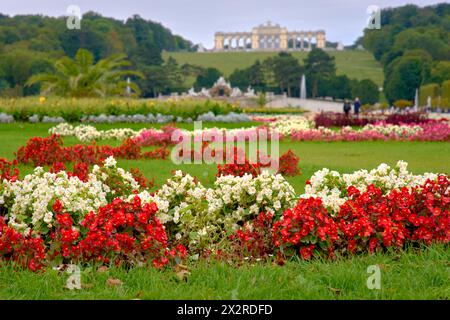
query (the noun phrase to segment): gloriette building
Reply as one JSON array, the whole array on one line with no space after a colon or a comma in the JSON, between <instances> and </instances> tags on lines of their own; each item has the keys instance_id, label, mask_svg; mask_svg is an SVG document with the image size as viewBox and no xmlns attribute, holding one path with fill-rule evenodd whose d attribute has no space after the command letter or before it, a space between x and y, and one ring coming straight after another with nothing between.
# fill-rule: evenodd
<instances>
[{"instance_id":1,"label":"gloriette building","mask_svg":"<svg viewBox=\"0 0 450 320\"><path fill-rule=\"evenodd\" d=\"M316 48L325 48L326 44L325 30L309 31L289 31L278 24L274 24L268 22L257 27L253 28L251 32L217 32L215 35L215 51L234 51L238 50L261 51L276 51L299 50L311 50L314 40Z\"/></svg>"}]
</instances>

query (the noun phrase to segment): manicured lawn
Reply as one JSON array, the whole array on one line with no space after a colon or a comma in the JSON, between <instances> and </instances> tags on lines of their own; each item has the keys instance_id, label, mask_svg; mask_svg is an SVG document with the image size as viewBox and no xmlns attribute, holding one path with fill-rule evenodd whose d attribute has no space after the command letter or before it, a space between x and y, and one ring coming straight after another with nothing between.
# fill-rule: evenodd
<instances>
[{"instance_id":1,"label":"manicured lawn","mask_svg":"<svg viewBox=\"0 0 450 320\"><path fill-rule=\"evenodd\" d=\"M371 169L383 162L393 166L399 160L408 161L410 170L417 174L427 172L433 172L450 173L450 142L398 142L394 141L388 142L373 141L363 142L301 142L281 141L280 146L280 154L292 149L300 158L300 164L302 175L288 179L298 193L302 192L306 181L316 171L326 167L343 172L352 172L362 168ZM137 167L144 173L147 178L154 178L156 187L161 186L170 175L173 170L182 170L196 176L204 185L212 184L216 173L216 165L204 165L187 164L177 165L168 160L118 160L119 165L126 169ZM13 158L13 153L30 138L36 136L47 136L48 129L54 125L51 124L1 124L0 129L0 157ZM159 127L158 125L148 124L100 124L95 126L99 129L126 127L137 129L150 126ZM241 127L254 125L251 123L237 124L207 123L203 127ZM69 137L64 139L67 145L79 143L75 138ZM22 173L29 173L34 169L30 166L21 166ZM99 143L117 145L118 141L102 141ZM182 124L181 126L187 129L193 129L193 124Z\"/></svg>"},{"instance_id":2,"label":"manicured lawn","mask_svg":"<svg viewBox=\"0 0 450 320\"><path fill-rule=\"evenodd\" d=\"M191 268L187 281L179 280L172 270L160 271L150 268L138 267L128 270L113 268L101 273L94 268L83 268L81 277L82 289L71 291L64 288L69 275L49 269L44 273L37 274L27 271L16 272L9 266L2 268L0 274L0 299L450 299L449 261L450 255L448 247L435 245L428 248L396 254L397 253L378 254L340 259L336 261L292 261L281 267L270 264L248 265L238 268L222 263L214 262L209 265L201 263ZM371 273L367 273L367 268L372 265L379 265L381 290L369 290L366 284ZM120 280L123 284L111 287L105 283L111 278Z\"/></svg>"},{"instance_id":3,"label":"manicured lawn","mask_svg":"<svg viewBox=\"0 0 450 320\"><path fill-rule=\"evenodd\" d=\"M433 245L427 248L409 249L405 252L390 252L339 258L335 261L315 259L311 261L297 260L289 261L282 267L269 262L253 265L245 264L241 267L232 266L222 262L187 261L190 273L186 281L178 279L173 269L159 271L149 267L137 267L129 269L111 268L101 273L92 265L82 266L82 290L71 291L65 288L69 274L56 271L49 267L44 272L38 273L15 269L10 265L0 266L0 299L450 299L450 251L447 245ZM290 149L300 156L301 176L288 178L298 194L303 191L305 182L316 170L326 167L343 172L349 172L363 168L371 169L383 162L393 165L399 160L407 160L413 173L436 172L450 173L450 143L432 142L301 142L281 141L280 154ZM171 175L171 171L179 169L194 175L206 185L213 183L216 172L216 165L175 165L169 160L119 160L119 165L127 169L137 167L149 178L155 178L155 190ZM48 136L47 131L53 124L16 124L0 124L0 157L13 158L14 152L30 138L36 136ZM381 290L368 290L366 283L368 277L367 268L372 265L379 265L381 272ZM159 125L139 124L102 124L95 127L102 129L129 127L136 129ZM252 123L238 124L209 123L203 126L234 127L252 126ZM123 285L111 286L107 285L108 279L119 279ZM32 171L33 167L21 165L22 176ZM64 139L66 145L79 143L74 137ZM118 141L103 141L100 143L118 145ZM185 129L193 128L188 124L182 124Z\"/></svg>"},{"instance_id":4,"label":"manicured lawn","mask_svg":"<svg viewBox=\"0 0 450 320\"><path fill-rule=\"evenodd\" d=\"M180 65L187 63L198 65L204 67L214 67L223 72L225 76L229 76L235 69L242 69L250 66L258 59L262 61L277 54L273 52L216 52L212 53L180 52L163 52L163 58L166 59L171 56L177 60ZM382 67L373 57L370 52L351 50L344 51L331 51L327 53L335 57L337 70L337 74L343 74L359 80L366 79L371 79L378 85L382 85L384 77ZM304 60L307 56L308 52L292 52L292 56L296 57L302 65Z\"/></svg>"}]
</instances>

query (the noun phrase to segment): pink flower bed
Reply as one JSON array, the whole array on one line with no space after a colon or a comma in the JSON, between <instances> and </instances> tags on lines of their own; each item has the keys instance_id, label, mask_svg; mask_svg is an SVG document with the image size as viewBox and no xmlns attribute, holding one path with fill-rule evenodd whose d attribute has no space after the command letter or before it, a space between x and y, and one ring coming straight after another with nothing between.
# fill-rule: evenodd
<instances>
[{"instance_id":1,"label":"pink flower bed","mask_svg":"<svg viewBox=\"0 0 450 320\"><path fill-rule=\"evenodd\" d=\"M389 132L380 132L383 130L355 130L347 128L343 128L339 131L332 131L322 127L317 129L297 130L291 132L291 139L294 141L325 141L329 142L334 141L372 141L377 140L422 141L450 141L450 125L446 122L429 122L413 126L411 125L402 125L398 127L401 130ZM379 128L386 127L386 124L382 123L378 123ZM418 127L422 130L415 130L413 129Z\"/></svg>"}]
</instances>

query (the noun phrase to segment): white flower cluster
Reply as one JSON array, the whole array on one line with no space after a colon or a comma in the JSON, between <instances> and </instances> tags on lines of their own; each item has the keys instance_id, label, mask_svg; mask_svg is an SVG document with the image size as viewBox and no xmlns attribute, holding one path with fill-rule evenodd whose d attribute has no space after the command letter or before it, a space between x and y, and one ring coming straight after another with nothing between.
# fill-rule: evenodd
<instances>
[{"instance_id":1,"label":"white flower cluster","mask_svg":"<svg viewBox=\"0 0 450 320\"><path fill-rule=\"evenodd\" d=\"M293 187L280 175L272 175L265 171L257 177L246 175L242 177L228 176L218 177L213 188L206 188L196 181L189 175L183 175L181 171L177 171L173 177L153 196L146 192L139 194L143 202L155 202L158 207L158 218L166 225L166 229L171 230L170 225L174 225L175 238L188 238L190 243L193 248L200 246L208 246L218 241L238 228L238 222L248 221L254 218L261 212L269 212L279 216L286 209L295 205L295 193ZM134 197L130 195L129 200Z\"/></svg>"},{"instance_id":2,"label":"white flower cluster","mask_svg":"<svg viewBox=\"0 0 450 320\"><path fill-rule=\"evenodd\" d=\"M416 125L411 126L409 125L398 125L388 124L378 125L366 124L360 131L364 132L365 131L374 131L382 134L386 136L395 135L401 137L407 137L414 136L422 132L423 132L423 127Z\"/></svg>"},{"instance_id":3,"label":"white flower cluster","mask_svg":"<svg viewBox=\"0 0 450 320\"><path fill-rule=\"evenodd\" d=\"M381 189L384 194L388 194L391 190L406 187L413 187L424 184L427 179L436 180L439 175L432 173L426 173L422 175L415 175L407 170L408 164L404 161L398 161L395 167L393 168L386 164L381 164L375 169L369 171L364 169L359 170L349 174L340 174L339 172L330 170L325 168L314 173L310 180L310 184L306 185L305 189L305 193L300 196L301 198L318 197L322 198L324 205L331 210L332 213L337 214L340 206L348 199L347 194L347 188L351 186L355 187L361 192L366 191L368 186L372 184Z\"/></svg>"},{"instance_id":4,"label":"white flower cluster","mask_svg":"<svg viewBox=\"0 0 450 320\"><path fill-rule=\"evenodd\" d=\"M276 130L280 133L286 136L289 136L293 130L299 131L314 128L314 122L309 120L302 116L284 115L282 116L276 116L276 121L269 123L269 127Z\"/></svg>"},{"instance_id":5,"label":"white flower cluster","mask_svg":"<svg viewBox=\"0 0 450 320\"><path fill-rule=\"evenodd\" d=\"M49 134L57 134L61 136L73 136L83 142L87 142L95 140L103 140L112 139L121 140L138 137L140 134L149 129L145 128L138 131L129 128L125 128L104 130L98 130L94 127L89 125L80 125L76 126L66 123L62 123L49 129ZM251 136L257 132L256 130L262 130L256 127L238 128L230 129L213 127L215 128L203 128L200 130L195 130L191 131L183 129L179 130L185 135L192 136L196 135L200 136L206 133L222 133L225 138L226 134L229 137L235 137L241 135L242 137ZM165 133L161 130L152 128L151 130L155 133Z\"/></svg>"},{"instance_id":6,"label":"white flower cluster","mask_svg":"<svg viewBox=\"0 0 450 320\"><path fill-rule=\"evenodd\" d=\"M114 158L110 157L105 160L104 167L95 166L85 182L76 177L69 177L65 171L55 173L45 172L42 167L37 167L32 174L25 176L23 180L18 180L12 183L6 180L0 185L0 204L9 209L8 216L10 225L18 230L28 232L32 226L34 231L39 232L52 227L55 218L51 208L57 199L62 203L65 212L70 212L73 218L78 218L75 225L79 223L88 212L95 211L101 206L106 205L108 201L114 197L114 186L107 185L108 173L119 176L121 180L133 190L137 190L139 186L130 173L126 172L122 168L117 168Z\"/></svg>"},{"instance_id":7,"label":"white flower cluster","mask_svg":"<svg viewBox=\"0 0 450 320\"><path fill-rule=\"evenodd\" d=\"M79 141L86 142L94 140L105 140L110 139L123 140L134 137L140 134L142 130L138 131L129 128L125 128L104 130L98 130L94 127L89 125L82 125L74 126L67 123L62 123L48 130L49 134L57 134L61 136L75 136Z\"/></svg>"},{"instance_id":8,"label":"white flower cluster","mask_svg":"<svg viewBox=\"0 0 450 320\"><path fill-rule=\"evenodd\" d=\"M0 203L4 202L9 209L9 224L16 229L27 232L32 225L34 230L42 230L43 226L51 227L54 220L54 216L52 212L52 205L58 198L63 205L64 210L82 215L94 210L107 203L106 197L110 189L100 181L97 180L95 175L90 177L89 181L84 182L76 177L68 177L67 173L63 171L56 173L45 172L42 167L37 167L32 174L27 175L24 179L11 183L4 181L3 186L3 193L0 197Z\"/></svg>"}]
</instances>

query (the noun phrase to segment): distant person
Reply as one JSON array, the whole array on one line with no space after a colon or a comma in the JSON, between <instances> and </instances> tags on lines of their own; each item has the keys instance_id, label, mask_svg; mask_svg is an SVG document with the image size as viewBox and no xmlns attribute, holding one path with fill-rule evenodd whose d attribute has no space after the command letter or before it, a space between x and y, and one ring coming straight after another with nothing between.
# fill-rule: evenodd
<instances>
[{"instance_id":1,"label":"distant person","mask_svg":"<svg viewBox=\"0 0 450 320\"><path fill-rule=\"evenodd\" d=\"M351 109L351 105L348 99L345 99L344 106L343 105L343 110L346 116L347 117L348 117Z\"/></svg>"},{"instance_id":2,"label":"distant person","mask_svg":"<svg viewBox=\"0 0 450 320\"><path fill-rule=\"evenodd\" d=\"M361 105L361 103L358 97L356 97L354 103L354 112L355 116L359 116Z\"/></svg>"}]
</instances>

